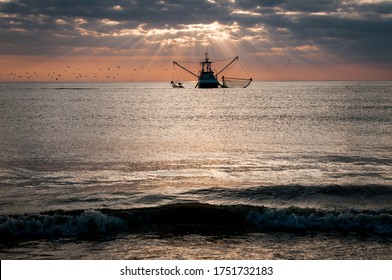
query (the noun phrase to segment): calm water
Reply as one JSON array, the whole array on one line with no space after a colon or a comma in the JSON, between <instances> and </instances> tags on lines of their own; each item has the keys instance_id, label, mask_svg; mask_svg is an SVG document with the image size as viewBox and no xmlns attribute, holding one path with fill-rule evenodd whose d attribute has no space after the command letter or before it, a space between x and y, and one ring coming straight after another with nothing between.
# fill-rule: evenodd
<instances>
[{"instance_id":1,"label":"calm water","mask_svg":"<svg viewBox=\"0 0 392 280\"><path fill-rule=\"evenodd\" d=\"M392 82L259 82L245 89L193 89L194 84L185 85L187 89L172 89L168 83L40 83L0 84L0 259L98 259L221 259L390 259L392 249Z\"/></svg>"}]
</instances>

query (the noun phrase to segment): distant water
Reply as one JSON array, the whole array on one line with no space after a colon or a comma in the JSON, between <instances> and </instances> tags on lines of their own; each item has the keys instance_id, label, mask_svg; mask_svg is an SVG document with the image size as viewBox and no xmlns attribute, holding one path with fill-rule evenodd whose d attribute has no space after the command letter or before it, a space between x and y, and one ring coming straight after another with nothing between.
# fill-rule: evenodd
<instances>
[{"instance_id":1,"label":"distant water","mask_svg":"<svg viewBox=\"0 0 392 280\"><path fill-rule=\"evenodd\" d=\"M392 248L392 82L255 82L245 89L193 89L194 84L185 84L186 89L173 89L165 83L0 83L0 259L304 259L391 259Z\"/></svg>"}]
</instances>

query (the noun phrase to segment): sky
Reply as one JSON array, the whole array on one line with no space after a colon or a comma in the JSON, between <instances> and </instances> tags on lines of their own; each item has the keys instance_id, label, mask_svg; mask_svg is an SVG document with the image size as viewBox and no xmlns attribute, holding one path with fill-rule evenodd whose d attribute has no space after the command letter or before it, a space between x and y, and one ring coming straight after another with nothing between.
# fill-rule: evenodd
<instances>
[{"instance_id":1,"label":"sky","mask_svg":"<svg viewBox=\"0 0 392 280\"><path fill-rule=\"evenodd\" d=\"M181 70L173 71L173 60L177 61L196 72L199 64L187 62L201 62L207 50L212 61L224 61L213 65L218 70L225 64L225 60L239 55L240 66L231 70L237 75L251 76L255 80L392 80L392 1L350 0L194 0L95 0L0 0L0 81L148 81L193 80L192 76Z\"/></svg>"}]
</instances>

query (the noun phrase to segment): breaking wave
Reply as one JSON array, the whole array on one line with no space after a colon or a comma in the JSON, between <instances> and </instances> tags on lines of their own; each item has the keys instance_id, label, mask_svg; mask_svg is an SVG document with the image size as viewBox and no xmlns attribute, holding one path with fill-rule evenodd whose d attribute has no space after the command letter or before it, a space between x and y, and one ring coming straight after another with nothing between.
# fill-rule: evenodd
<instances>
[{"instance_id":1,"label":"breaking wave","mask_svg":"<svg viewBox=\"0 0 392 280\"><path fill-rule=\"evenodd\" d=\"M192 233L207 234L239 234L249 232L271 232L280 231L309 233L313 232L369 234L392 237L392 210L387 209L371 210L361 210L349 209L342 211L330 211L308 208L289 207L285 208L274 208L245 205L233 205L229 206L194 203L178 203L157 207L128 209L124 210L114 209L64 211L60 210L36 214L14 215L0 215L0 237L1 243L12 242L18 240L27 240L45 238L51 239L68 237L75 238L90 238L106 236L121 233L151 233L188 234Z\"/></svg>"},{"instance_id":2,"label":"breaking wave","mask_svg":"<svg viewBox=\"0 0 392 280\"><path fill-rule=\"evenodd\" d=\"M322 204L326 201L333 206L338 201L342 202L347 209L351 205L357 205L360 201L368 203L373 202L374 205L385 205L389 206L392 198L392 186L374 185L359 186L353 185L342 186L338 185L315 186L295 185L275 185L273 186L266 186L243 188L215 188L197 189L189 191L186 194L213 198L220 197L227 199L244 199L251 201L263 202L267 204L277 200L288 203L292 203L292 201L301 201L302 203L311 201L317 204Z\"/></svg>"}]
</instances>

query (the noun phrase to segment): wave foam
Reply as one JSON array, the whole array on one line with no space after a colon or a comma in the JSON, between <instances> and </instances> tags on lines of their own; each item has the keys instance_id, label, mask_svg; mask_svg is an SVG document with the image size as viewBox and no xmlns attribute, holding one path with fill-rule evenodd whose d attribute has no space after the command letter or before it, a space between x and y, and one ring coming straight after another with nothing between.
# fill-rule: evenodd
<instances>
[{"instance_id":1,"label":"wave foam","mask_svg":"<svg viewBox=\"0 0 392 280\"><path fill-rule=\"evenodd\" d=\"M273 208L244 205L235 205L229 206L194 203L179 203L156 207L121 210L115 209L60 211L55 211L37 214L0 216L0 237L4 242L23 239L73 237L78 238L88 238L125 232L166 232L178 234L199 233L212 233L237 234L245 232L264 232L285 231L306 232L371 234L383 236L392 236L392 210L387 209L371 210L361 210L349 209L342 211L329 211L317 209L292 207L284 208Z\"/></svg>"}]
</instances>

